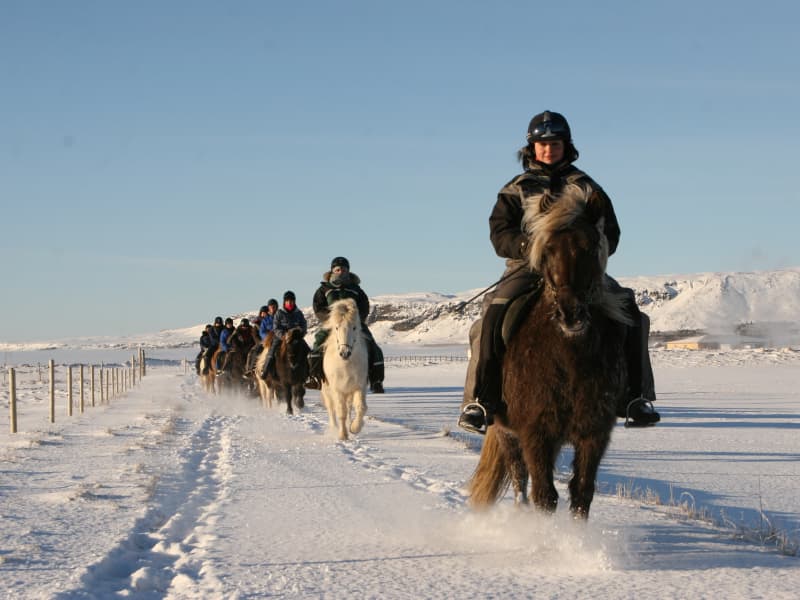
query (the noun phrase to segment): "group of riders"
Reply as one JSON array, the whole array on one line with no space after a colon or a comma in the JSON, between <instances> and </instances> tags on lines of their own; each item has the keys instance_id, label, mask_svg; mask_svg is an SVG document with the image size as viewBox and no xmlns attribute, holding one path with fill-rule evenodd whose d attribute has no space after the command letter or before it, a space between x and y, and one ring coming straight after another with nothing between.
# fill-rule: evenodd
<instances>
[{"instance_id":1,"label":"group of riders","mask_svg":"<svg viewBox=\"0 0 800 600\"><path fill-rule=\"evenodd\" d=\"M206 375L212 367L218 376L225 375L230 357L235 353L246 358L244 375L252 381L256 375L264 379L274 372L275 354L285 336L293 329L299 328L304 336L309 328L304 314L297 306L295 293L290 290L283 294L281 306L276 299L271 299L259 309L258 315L252 322L247 318L242 318L236 327L231 316L224 320L220 316L216 317L213 324L207 324L200 338L200 351L196 359L196 368L198 375ZM313 298L313 313L323 326L330 312L330 305L339 300L352 299L357 305L361 319L362 331L369 351L369 363L368 374L370 389L373 393L383 393L384 368L382 351L375 341L366 323L370 308L368 297L360 286L360 278L350 271L348 258L338 256L331 261L330 269L325 273ZM305 387L318 389L325 377L323 370L323 345L330 332L321 326L315 336L314 343L308 355L309 376ZM256 374L256 364L262 351L268 352L263 368Z\"/></svg>"},{"instance_id":2,"label":"group of riders","mask_svg":"<svg viewBox=\"0 0 800 600\"><path fill-rule=\"evenodd\" d=\"M491 241L498 256L506 259L506 270L495 290L484 298L482 316L470 332L470 347L474 349L468 369L465 396L457 425L467 430L483 434L496 419L504 421L506 408L502 393L504 344L500 335L503 320L512 301L524 294L541 290L542 275L529 265L529 245L536 244L530 237L526 223L538 209L531 199L547 196L555 201L566 186L579 185L603 197L605 212L601 220L607 255L613 254L620 239L620 229L610 198L594 180L573 165L579 154L573 143L569 125L563 115L548 110L533 117L528 126L526 145L517 152L524 169L500 190L489 220ZM624 353L627 366L628 392L618 403L617 416L626 419L626 426L652 426L661 419L653 407L655 391L648 351L649 319L638 309L633 291L623 288L606 274L605 286L626 296L625 307L632 323L627 329ZM261 309L254 325L244 318L236 329L230 317L224 324L219 316L207 329L200 341L207 357L218 346L226 353L233 349L250 352L270 331L274 332L267 362L260 376L265 377L269 371L277 345L291 327L306 329L305 317L296 306L294 293L286 291L281 308L274 299ZM373 392L383 392L383 356L365 323L369 310L369 302L346 258L336 256L313 298L313 310L320 322L324 324L332 302L351 297L358 306L370 353L369 380ZM307 387L319 386L322 379L322 346L329 332L320 328L309 356L310 378ZM255 361L251 353L246 365L251 372ZM225 369L224 361L218 368Z\"/></svg>"}]
</instances>

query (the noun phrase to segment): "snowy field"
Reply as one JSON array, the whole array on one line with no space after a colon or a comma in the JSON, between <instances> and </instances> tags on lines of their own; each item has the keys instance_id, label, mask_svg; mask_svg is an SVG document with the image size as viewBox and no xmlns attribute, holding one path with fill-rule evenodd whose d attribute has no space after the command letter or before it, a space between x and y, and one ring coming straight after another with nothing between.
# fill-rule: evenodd
<instances>
[{"instance_id":1,"label":"snowy field","mask_svg":"<svg viewBox=\"0 0 800 600\"><path fill-rule=\"evenodd\" d=\"M369 395L368 419L361 435L343 444L330 435L317 392L308 392L306 410L292 417L246 398L206 396L193 374L171 365L150 367L144 382L110 404L66 417L63 367L59 372L56 424L48 423L48 383L39 381L36 361L14 352L18 368L19 433L11 436L6 423L0 432L0 597L5 598L636 598L796 598L800 584L800 353L795 350L698 352L655 350L653 354L662 423L651 429L617 429L598 476L599 489L588 523L574 523L564 507L571 452L566 448L559 459L560 510L553 517L512 509L510 495L489 514L474 514L466 507L465 484L477 462L481 439L455 429L465 362L411 366L389 362L385 396ZM0 403L8 416L8 392L3 388ZM129 351L105 361L129 359Z\"/></svg>"}]
</instances>

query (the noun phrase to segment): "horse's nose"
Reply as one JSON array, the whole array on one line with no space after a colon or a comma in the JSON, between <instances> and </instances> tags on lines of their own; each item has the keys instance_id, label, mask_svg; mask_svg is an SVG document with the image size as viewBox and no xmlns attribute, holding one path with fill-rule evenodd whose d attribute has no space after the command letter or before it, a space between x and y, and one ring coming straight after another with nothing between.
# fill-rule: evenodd
<instances>
[{"instance_id":1,"label":"horse's nose","mask_svg":"<svg viewBox=\"0 0 800 600\"><path fill-rule=\"evenodd\" d=\"M349 358L351 354L351 350L347 348L340 350L340 357L345 360Z\"/></svg>"}]
</instances>

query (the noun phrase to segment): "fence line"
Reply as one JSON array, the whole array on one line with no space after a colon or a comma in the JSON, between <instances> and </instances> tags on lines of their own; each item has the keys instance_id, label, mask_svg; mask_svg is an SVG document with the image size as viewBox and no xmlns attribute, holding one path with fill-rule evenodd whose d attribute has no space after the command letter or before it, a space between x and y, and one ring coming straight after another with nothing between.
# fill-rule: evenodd
<instances>
[{"instance_id":1,"label":"fence line","mask_svg":"<svg viewBox=\"0 0 800 600\"><path fill-rule=\"evenodd\" d=\"M145 365L146 361L144 350L140 348L137 356L133 354L127 366L106 368L103 364L99 365L99 382L100 404L109 404L112 399L124 394L142 380L146 373ZM73 367L79 366L79 410L82 415L85 410L85 392L86 382L84 376L84 364L74 365L66 365L66 394L67 402L66 413L68 417L73 416L74 396ZM7 371L6 378L9 383L9 421L11 433L18 433L17 386L16 369L10 366ZM56 374L54 360L50 359L48 363L49 380L48 385L49 407L49 423L55 423ZM91 388L91 406L95 407L95 365L90 365ZM41 365L38 365L38 379L42 382ZM136 377L137 368L140 375ZM105 380L105 396L104 393L104 378Z\"/></svg>"},{"instance_id":2,"label":"fence line","mask_svg":"<svg viewBox=\"0 0 800 600\"><path fill-rule=\"evenodd\" d=\"M434 364L452 362L467 362L469 358L465 355L399 355L397 356L384 356L384 363L417 364L421 363L428 364Z\"/></svg>"}]
</instances>

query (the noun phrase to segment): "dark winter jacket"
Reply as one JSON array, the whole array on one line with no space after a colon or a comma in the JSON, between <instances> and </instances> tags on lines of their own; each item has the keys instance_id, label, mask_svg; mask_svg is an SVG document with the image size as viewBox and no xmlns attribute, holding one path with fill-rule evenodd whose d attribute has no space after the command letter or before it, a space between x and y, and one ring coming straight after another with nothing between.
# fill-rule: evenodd
<instances>
[{"instance_id":1,"label":"dark winter jacket","mask_svg":"<svg viewBox=\"0 0 800 600\"><path fill-rule=\"evenodd\" d=\"M216 326L212 326L212 329L210 333L212 343L212 347L216 348L219 344L219 340L224 327L214 325Z\"/></svg>"},{"instance_id":2,"label":"dark winter jacket","mask_svg":"<svg viewBox=\"0 0 800 600\"><path fill-rule=\"evenodd\" d=\"M577 184L588 187L602 195L605 199L604 232L609 242L609 255L614 253L619 242L620 230L611 201L599 185L586 174L571 164L563 163L551 166L536 162L529 162L525 172L517 176L501 189L489 220L490 226L490 238L498 256L508 259L517 260L525 260L528 237L522 228L525 198L548 191L558 195L566 184Z\"/></svg>"},{"instance_id":3,"label":"dark winter jacket","mask_svg":"<svg viewBox=\"0 0 800 600\"><path fill-rule=\"evenodd\" d=\"M247 354L255 343L252 332L251 327L242 327L240 324L236 329L227 339L227 343L230 348L235 351Z\"/></svg>"},{"instance_id":4,"label":"dark winter jacket","mask_svg":"<svg viewBox=\"0 0 800 600\"><path fill-rule=\"evenodd\" d=\"M210 332L204 330L200 338L200 346L202 351L208 350L216 345Z\"/></svg>"},{"instance_id":5,"label":"dark winter jacket","mask_svg":"<svg viewBox=\"0 0 800 600\"><path fill-rule=\"evenodd\" d=\"M330 305L336 301L348 298L355 300L362 322L365 322L369 314L370 306L368 297L360 286L360 278L353 273L349 272L342 282L330 283L332 273L329 271L323 274L323 281L313 297L313 306L314 314L321 323L327 320L330 310Z\"/></svg>"},{"instance_id":6,"label":"dark winter jacket","mask_svg":"<svg viewBox=\"0 0 800 600\"><path fill-rule=\"evenodd\" d=\"M300 327L304 336L307 332L307 322L301 310L295 306L291 311L287 311L284 307L279 308L274 317L274 325L273 330L275 335L275 339L282 339L288 331L296 327Z\"/></svg>"}]
</instances>

